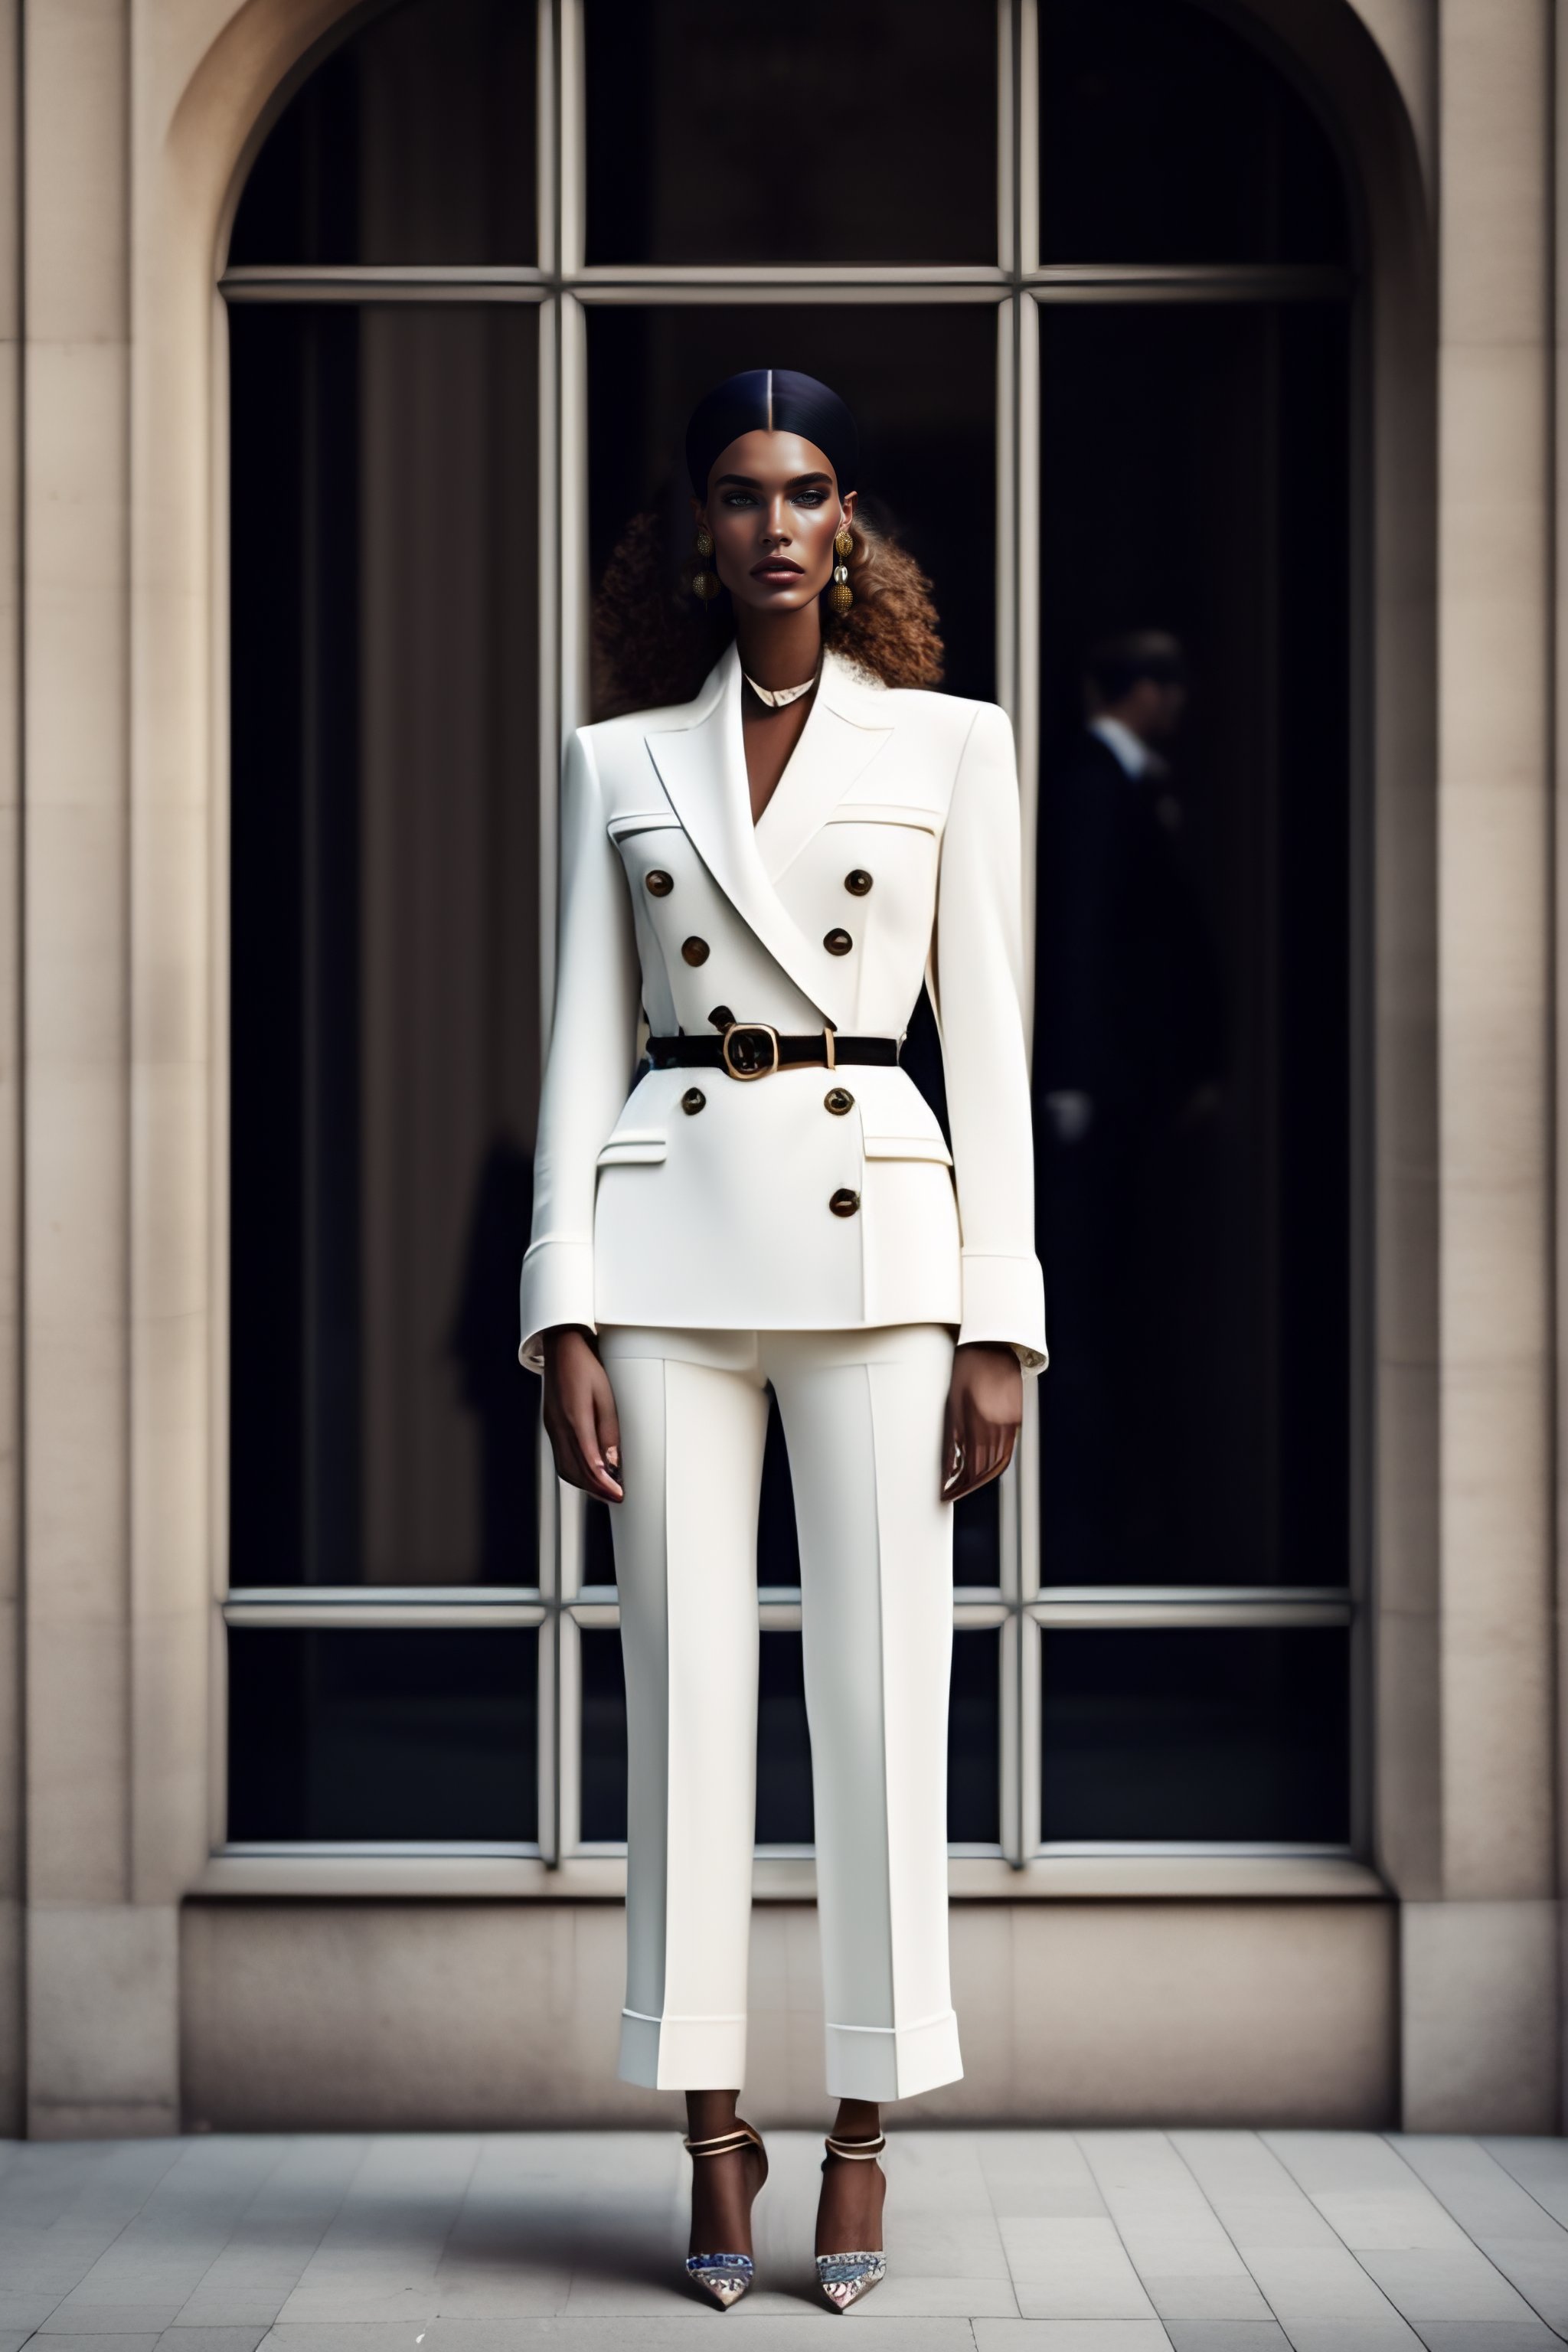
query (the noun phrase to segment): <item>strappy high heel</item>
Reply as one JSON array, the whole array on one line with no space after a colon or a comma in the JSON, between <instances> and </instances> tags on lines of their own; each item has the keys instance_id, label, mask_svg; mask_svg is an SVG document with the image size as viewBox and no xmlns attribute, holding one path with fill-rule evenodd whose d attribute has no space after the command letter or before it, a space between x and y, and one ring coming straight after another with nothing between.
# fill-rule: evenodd
<instances>
[{"instance_id":1,"label":"strappy high heel","mask_svg":"<svg viewBox=\"0 0 1568 2352\"><path fill-rule=\"evenodd\" d=\"M837 2310L843 2312L887 2276L888 2266L885 2254L879 2251L861 2251L816 2256L818 2281L825 2296ZM851 2161L874 2161L886 2149L886 2135L864 2141L845 2141L829 2135L824 2142L829 2156ZM825 2157L820 2169L826 2174L827 2160Z\"/></svg>"},{"instance_id":2,"label":"strappy high heel","mask_svg":"<svg viewBox=\"0 0 1568 2352\"><path fill-rule=\"evenodd\" d=\"M721 2309L728 2309L740 2300L753 2283L754 2267L752 2256L736 2252L694 2253L685 2258L687 2276L706 2289ZM754 2147L762 2158L763 2170L758 2193L768 2177L768 2162L762 2137L751 2126L739 2122L733 2130L701 2141L684 2137L682 2145L694 2159L716 2157Z\"/></svg>"}]
</instances>

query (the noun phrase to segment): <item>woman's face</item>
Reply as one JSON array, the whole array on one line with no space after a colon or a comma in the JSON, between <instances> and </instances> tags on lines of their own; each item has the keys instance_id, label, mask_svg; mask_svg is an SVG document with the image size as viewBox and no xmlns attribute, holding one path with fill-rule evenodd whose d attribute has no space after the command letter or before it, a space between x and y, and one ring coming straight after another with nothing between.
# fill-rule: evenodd
<instances>
[{"instance_id":1,"label":"woman's face","mask_svg":"<svg viewBox=\"0 0 1568 2352\"><path fill-rule=\"evenodd\" d=\"M692 501L695 519L707 526L714 541L713 568L737 604L771 611L795 610L810 603L828 585L835 562L833 537L853 518L856 493L841 497L830 462L818 447L795 434L758 429L738 437L721 453L710 473L707 502Z\"/></svg>"}]
</instances>

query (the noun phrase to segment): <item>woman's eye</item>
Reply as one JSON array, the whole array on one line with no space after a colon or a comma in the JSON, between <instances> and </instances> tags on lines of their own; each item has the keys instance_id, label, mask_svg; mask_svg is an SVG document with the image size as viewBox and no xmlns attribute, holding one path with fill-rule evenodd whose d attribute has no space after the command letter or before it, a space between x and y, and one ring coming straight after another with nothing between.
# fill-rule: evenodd
<instances>
[{"instance_id":1,"label":"woman's eye","mask_svg":"<svg viewBox=\"0 0 1568 2352\"><path fill-rule=\"evenodd\" d=\"M731 508L742 508L753 505L755 501L753 495L746 492L736 490L725 494L724 503Z\"/></svg>"},{"instance_id":2,"label":"woman's eye","mask_svg":"<svg viewBox=\"0 0 1568 2352\"><path fill-rule=\"evenodd\" d=\"M818 508L824 503L827 495L825 489L818 488L799 490L795 495L797 503L806 507Z\"/></svg>"}]
</instances>

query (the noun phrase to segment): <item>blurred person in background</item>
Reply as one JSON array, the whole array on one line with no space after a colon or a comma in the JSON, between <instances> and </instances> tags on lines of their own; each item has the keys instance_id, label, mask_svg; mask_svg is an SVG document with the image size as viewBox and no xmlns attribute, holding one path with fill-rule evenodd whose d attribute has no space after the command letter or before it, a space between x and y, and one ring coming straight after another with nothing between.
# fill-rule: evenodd
<instances>
[{"instance_id":1,"label":"blurred person in background","mask_svg":"<svg viewBox=\"0 0 1568 2352\"><path fill-rule=\"evenodd\" d=\"M1043 792L1034 1077L1039 1140L1040 1234L1055 1333L1054 1363L1043 1402L1048 1583L1095 1581L1131 1571L1130 1553L1159 1526L1158 1498L1139 1496L1158 1465L1137 1402L1147 1382L1143 1306L1152 1283L1161 1145L1213 1113L1226 1063L1225 1019L1215 954L1184 848L1184 814L1167 757L1181 730L1190 692L1184 650L1174 635L1152 629L1106 638L1090 651L1084 677L1085 721Z\"/></svg>"}]
</instances>

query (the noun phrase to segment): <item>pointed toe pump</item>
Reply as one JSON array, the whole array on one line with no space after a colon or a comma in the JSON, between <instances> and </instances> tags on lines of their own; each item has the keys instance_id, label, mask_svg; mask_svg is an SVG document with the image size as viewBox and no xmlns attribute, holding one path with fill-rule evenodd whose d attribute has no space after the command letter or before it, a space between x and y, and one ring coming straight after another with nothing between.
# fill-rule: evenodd
<instances>
[{"instance_id":1,"label":"pointed toe pump","mask_svg":"<svg viewBox=\"0 0 1568 2352\"><path fill-rule=\"evenodd\" d=\"M705 2290L721 2309L728 2310L744 2295L755 2279L752 2257L737 2252L698 2252L686 2256L685 2267L688 2277ZM710 2158L755 2147L762 2160L762 2177L758 2184L758 2194L767 2179L767 2157L761 2136L749 2125L738 2124L735 2129L702 2141L685 2137L682 2144L694 2159Z\"/></svg>"},{"instance_id":2,"label":"pointed toe pump","mask_svg":"<svg viewBox=\"0 0 1568 2352\"><path fill-rule=\"evenodd\" d=\"M887 2276L887 2258L881 2251L862 2250L816 2256L818 2283L825 2296L837 2311L845 2312ZM850 2161L875 2161L886 2148L886 2136L879 2134L872 2140L851 2142L828 2136L825 2142L828 2156ZM827 2160L825 2157L821 2169L826 2172Z\"/></svg>"}]
</instances>

